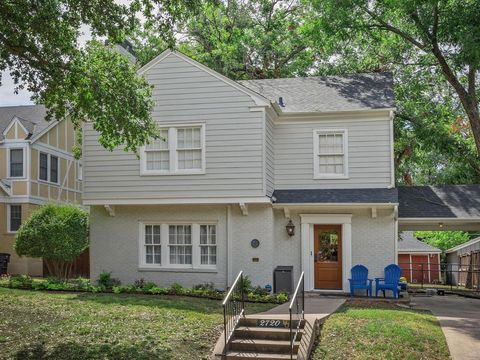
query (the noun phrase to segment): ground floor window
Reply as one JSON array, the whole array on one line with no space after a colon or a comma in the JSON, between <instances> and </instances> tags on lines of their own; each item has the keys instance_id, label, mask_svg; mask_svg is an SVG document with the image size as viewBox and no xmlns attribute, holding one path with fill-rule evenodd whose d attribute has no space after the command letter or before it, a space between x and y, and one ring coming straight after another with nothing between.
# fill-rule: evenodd
<instances>
[{"instance_id":1,"label":"ground floor window","mask_svg":"<svg viewBox=\"0 0 480 360\"><path fill-rule=\"evenodd\" d=\"M141 223L140 250L140 266L150 267L194 268L215 268L217 260L217 225L212 223L195 223L187 224L183 223L179 224L171 223Z\"/></svg>"},{"instance_id":2,"label":"ground floor window","mask_svg":"<svg viewBox=\"0 0 480 360\"><path fill-rule=\"evenodd\" d=\"M20 227L22 220L22 209L21 205L9 205L8 213L9 217L8 222L9 228L9 232L16 232Z\"/></svg>"}]
</instances>

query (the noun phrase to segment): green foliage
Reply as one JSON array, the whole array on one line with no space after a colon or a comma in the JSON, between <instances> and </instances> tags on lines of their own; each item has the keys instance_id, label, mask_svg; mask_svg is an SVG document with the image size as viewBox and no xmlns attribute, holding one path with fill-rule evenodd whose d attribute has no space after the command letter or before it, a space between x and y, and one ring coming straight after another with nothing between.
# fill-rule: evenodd
<instances>
[{"instance_id":1,"label":"green foliage","mask_svg":"<svg viewBox=\"0 0 480 360\"><path fill-rule=\"evenodd\" d=\"M432 246L436 247L444 251L456 246L464 243L470 240L471 236L468 232L458 231L416 231L414 234L416 238L420 239L425 242Z\"/></svg>"},{"instance_id":2,"label":"green foliage","mask_svg":"<svg viewBox=\"0 0 480 360\"><path fill-rule=\"evenodd\" d=\"M31 277L27 275L17 275L19 276L14 276L10 277L8 284L8 286L12 288L23 289L28 289L32 287L33 281Z\"/></svg>"},{"instance_id":3,"label":"green foliage","mask_svg":"<svg viewBox=\"0 0 480 360\"><path fill-rule=\"evenodd\" d=\"M88 246L88 213L80 208L72 205L63 205L49 204L41 207L32 213L30 217L22 224L16 235L14 247L18 255L44 259L51 274L64 279L68 277L71 269L71 262L75 260Z\"/></svg>"},{"instance_id":4,"label":"green foliage","mask_svg":"<svg viewBox=\"0 0 480 360\"><path fill-rule=\"evenodd\" d=\"M244 293L248 293L249 292L253 289L252 282L249 276L247 275L243 275L243 276L240 280L240 282L239 287L242 288Z\"/></svg>"},{"instance_id":5,"label":"green foliage","mask_svg":"<svg viewBox=\"0 0 480 360\"><path fill-rule=\"evenodd\" d=\"M121 283L119 279L115 278L112 277L110 272L109 272L103 271L105 272L100 273L99 277L97 281L98 285L103 288L106 289L111 289L115 286L120 286Z\"/></svg>"}]
</instances>

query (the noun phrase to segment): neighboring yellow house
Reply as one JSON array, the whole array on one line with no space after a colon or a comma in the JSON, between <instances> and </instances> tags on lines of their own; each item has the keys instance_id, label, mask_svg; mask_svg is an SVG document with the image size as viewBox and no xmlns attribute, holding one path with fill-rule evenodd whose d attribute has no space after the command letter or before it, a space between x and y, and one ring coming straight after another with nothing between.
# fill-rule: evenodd
<instances>
[{"instance_id":1,"label":"neighboring yellow house","mask_svg":"<svg viewBox=\"0 0 480 360\"><path fill-rule=\"evenodd\" d=\"M39 105L24 106L0 107L0 253L7 253L11 254L8 270L9 274L28 274L34 276L42 276L43 272L42 260L22 257L18 257L13 248L15 233L23 221L39 206L49 202L70 203L81 204L82 183L82 172L81 163L73 157L72 148L75 144L75 131L70 121L63 120L47 122L45 118L46 112L45 107Z\"/></svg>"}]
</instances>

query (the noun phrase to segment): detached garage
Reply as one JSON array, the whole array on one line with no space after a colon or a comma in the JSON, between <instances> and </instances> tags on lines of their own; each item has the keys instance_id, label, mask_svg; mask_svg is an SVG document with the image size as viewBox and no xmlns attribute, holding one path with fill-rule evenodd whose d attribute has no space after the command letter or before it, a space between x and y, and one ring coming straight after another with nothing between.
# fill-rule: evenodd
<instances>
[{"instance_id":1,"label":"detached garage","mask_svg":"<svg viewBox=\"0 0 480 360\"><path fill-rule=\"evenodd\" d=\"M440 269L440 255L442 251L415 238L413 232L405 231L399 234L398 247L398 264L402 269L402 275L406 278L409 283L439 283L441 274Z\"/></svg>"}]
</instances>

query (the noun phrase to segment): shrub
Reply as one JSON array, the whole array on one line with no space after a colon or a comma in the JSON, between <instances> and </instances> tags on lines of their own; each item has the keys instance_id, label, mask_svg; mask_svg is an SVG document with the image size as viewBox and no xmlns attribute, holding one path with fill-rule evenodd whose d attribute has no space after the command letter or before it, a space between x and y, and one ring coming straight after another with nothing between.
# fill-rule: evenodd
<instances>
[{"instance_id":1,"label":"shrub","mask_svg":"<svg viewBox=\"0 0 480 360\"><path fill-rule=\"evenodd\" d=\"M252 289L252 284L251 280L248 275L244 275L243 277L243 281L241 280L240 284L240 288L243 288L244 293L249 293Z\"/></svg>"},{"instance_id":2,"label":"shrub","mask_svg":"<svg viewBox=\"0 0 480 360\"><path fill-rule=\"evenodd\" d=\"M277 293L276 298L277 302L282 303L284 303L288 301L289 299L289 295L287 293L283 292L282 292L278 294Z\"/></svg>"},{"instance_id":3,"label":"shrub","mask_svg":"<svg viewBox=\"0 0 480 360\"><path fill-rule=\"evenodd\" d=\"M9 287L14 288L24 289L28 289L32 288L33 280L30 276L26 275L17 275L19 276L14 276L10 277L9 282Z\"/></svg>"},{"instance_id":4,"label":"shrub","mask_svg":"<svg viewBox=\"0 0 480 360\"><path fill-rule=\"evenodd\" d=\"M80 208L70 205L63 205L49 204L41 207L32 214L21 226L16 235L14 247L18 255L36 258L43 258L50 274L62 279L67 279L70 275L72 263L88 246L88 213Z\"/></svg>"},{"instance_id":5,"label":"shrub","mask_svg":"<svg viewBox=\"0 0 480 360\"><path fill-rule=\"evenodd\" d=\"M185 295L187 292L188 294L188 290L184 288L183 287L182 285L177 283L173 283L170 287L170 294L175 295Z\"/></svg>"},{"instance_id":6,"label":"shrub","mask_svg":"<svg viewBox=\"0 0 480 360\"><path fill-rule=\"evenodd\" d=\"M265 296L270 294L268 290L260 286L258 286L254 288L253 287L252 291L254 294L262 296Z\"/></svg>"},{"instance_id":7,"label":"shrub","mask_svg":"<svg viewBox=\"0 0 480 360\"><path fill-rule=\"evenodd\" d=\"M170 289L167 288L153 287L148 290L148 291L150 294L159 295L165 295L169 294Z\"/></svg>"},{"instance_id":8,"label":"shrub","mask_svg":"<svg viewBox=\"0 0 480 360\"><path fill-rule=\"evenodd\" d=\"M150 289L155 288L158 286L153 282L147 282L143 285L142 289L143 291L148 292L149 292Z\"/></svg>"},{"instance_id":9,"label":"shrub","mask_svg":"<svg viewBox=\"0 0 480 360\"><path fill-rule=\"evenodd\" d=\"M104 288L105 289L111 289L115 286L120 286L121 284L120 280L112 277L110 272L105 272L105 271L100 274L98 279L97 281L99 286Z\"/></svg>"}]
</instances>

